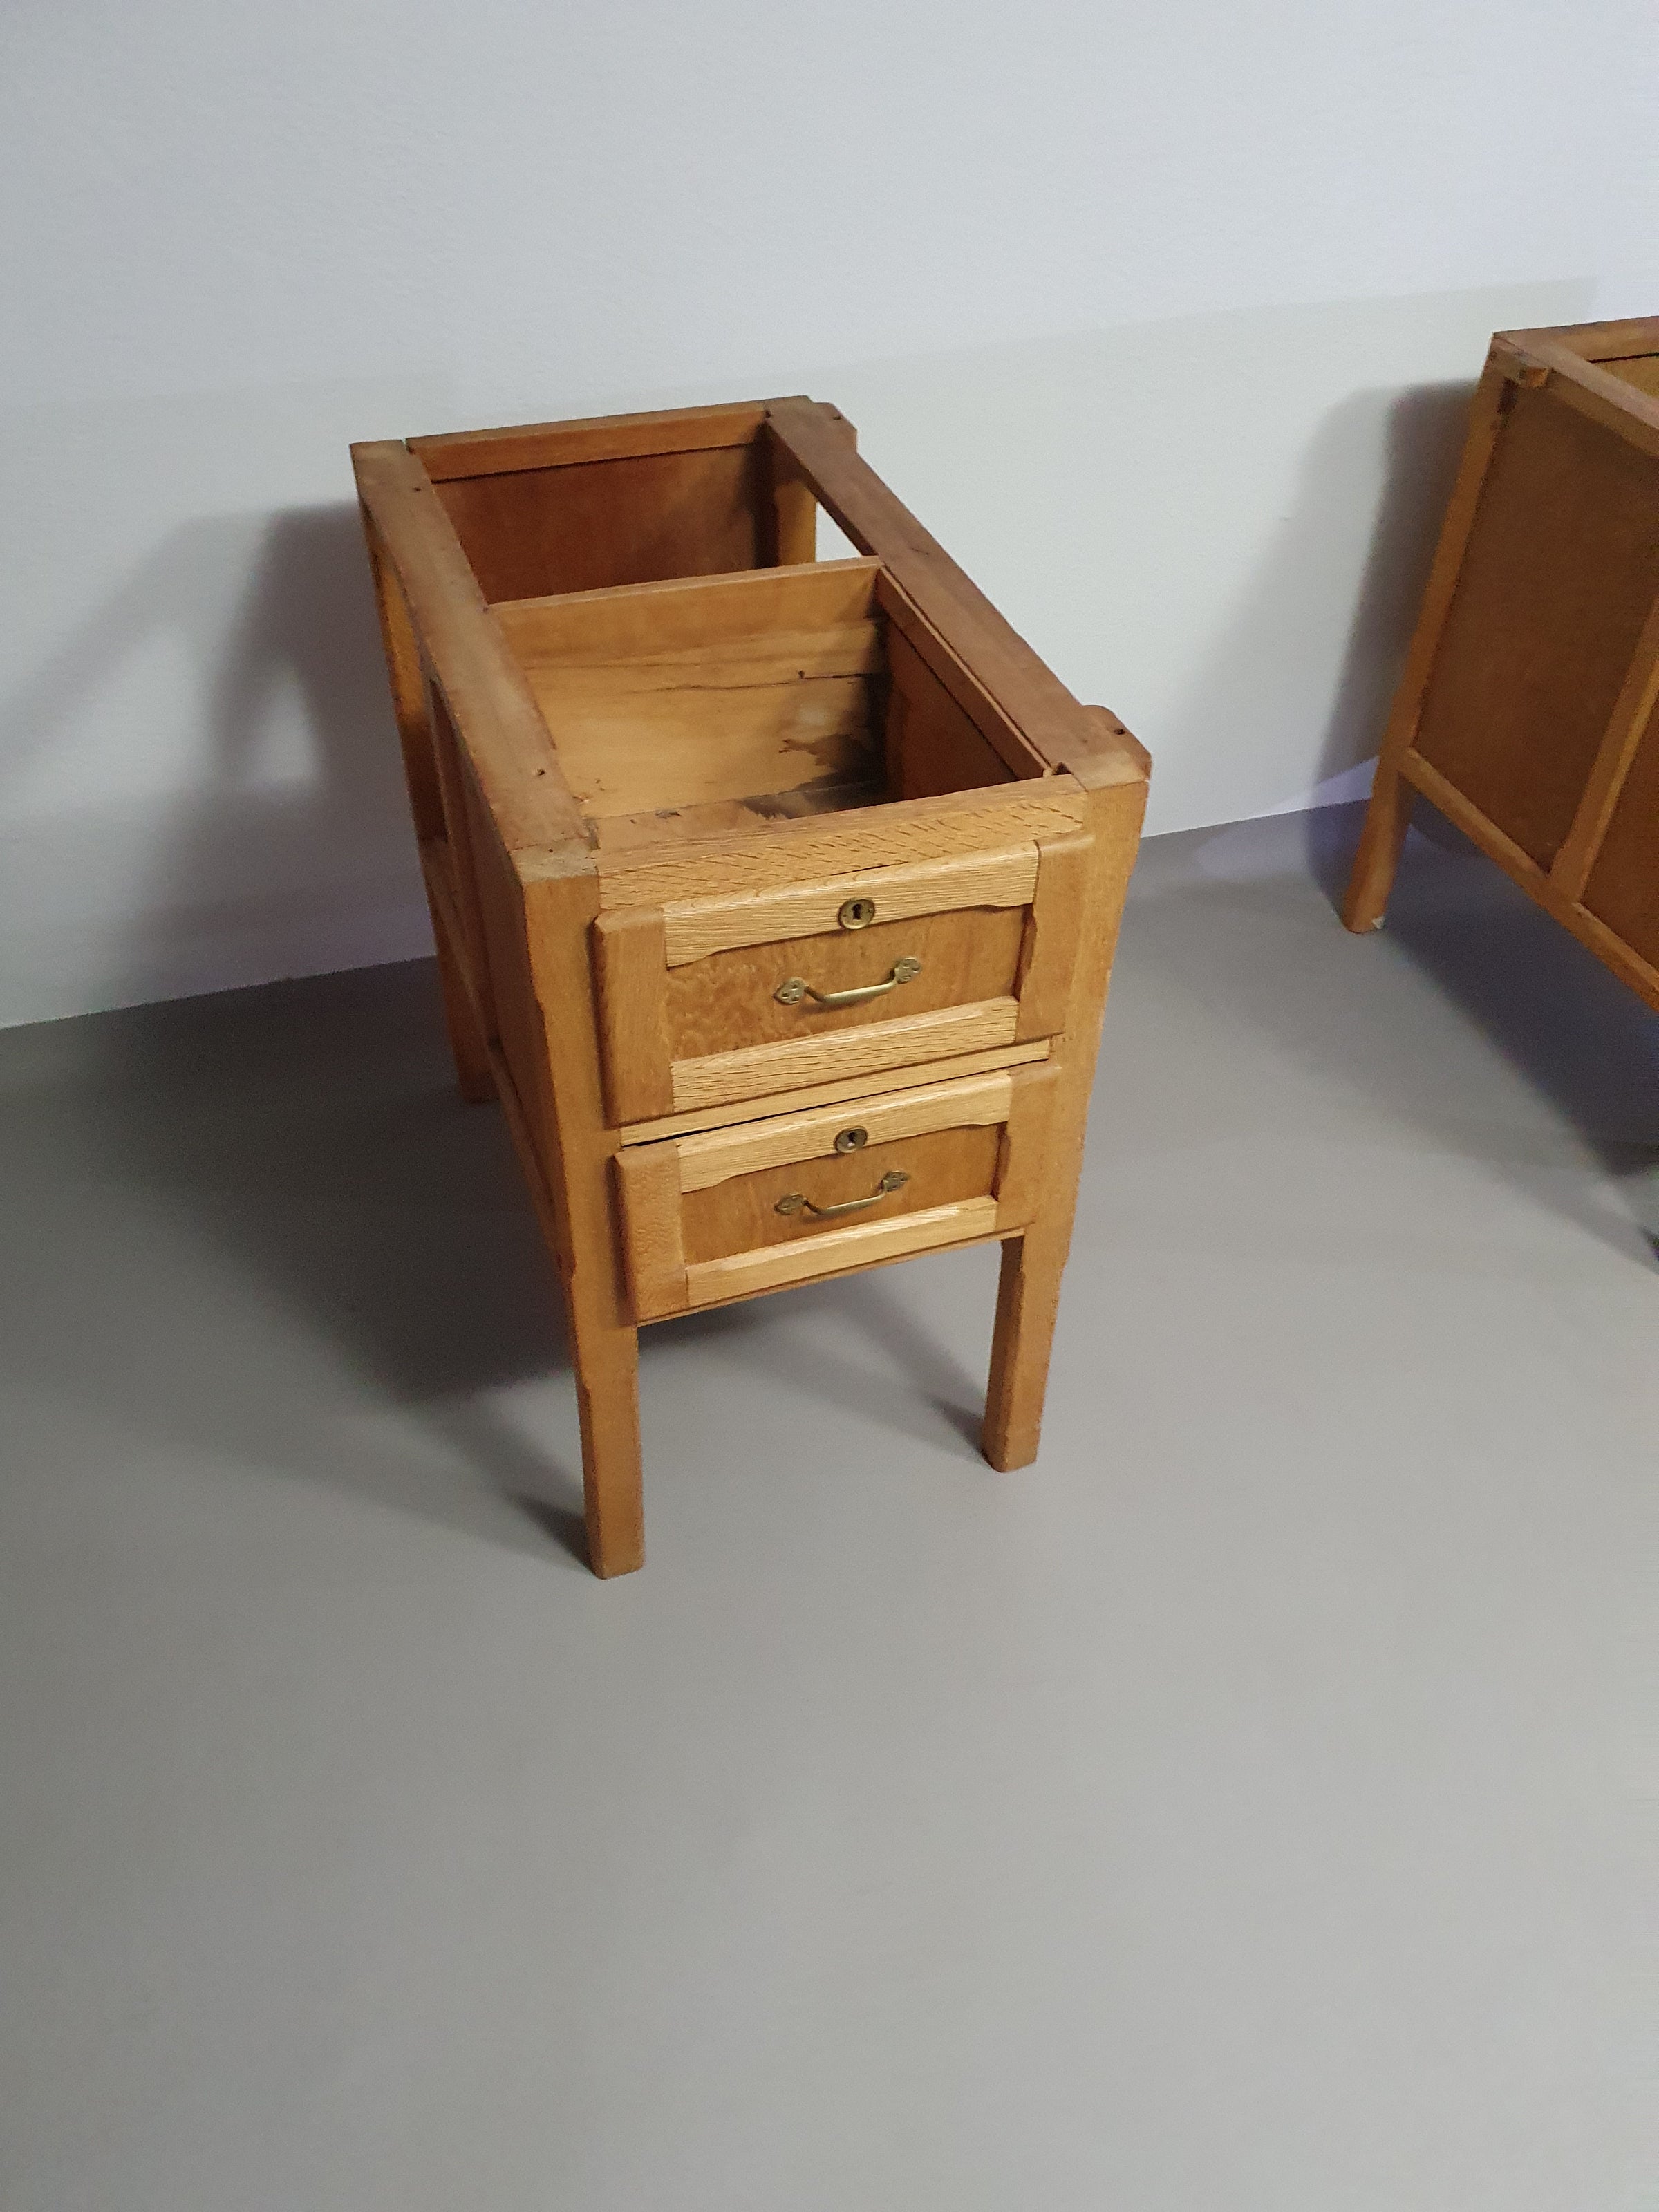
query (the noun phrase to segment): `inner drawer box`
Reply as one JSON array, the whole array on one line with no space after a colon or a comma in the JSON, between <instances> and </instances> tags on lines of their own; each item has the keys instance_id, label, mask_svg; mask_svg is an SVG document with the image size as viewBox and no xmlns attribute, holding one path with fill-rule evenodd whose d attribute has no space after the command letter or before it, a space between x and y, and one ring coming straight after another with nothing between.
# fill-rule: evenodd
<instances>
[{"instance_id":1,"label":"inner drawer box","mask_svg":"<svg viewBox=\"0 0 1659 2212\"><path fill-rule=\"evenodd\" d=\"M630 1289L636 1320L647 1321L940 1246L1015 1231L1029 1224L1037 1201L1055 1073L1047 1066L995 1073L684 1137L623 1147L617 1158Z\"/></svg>"}]
</instances>

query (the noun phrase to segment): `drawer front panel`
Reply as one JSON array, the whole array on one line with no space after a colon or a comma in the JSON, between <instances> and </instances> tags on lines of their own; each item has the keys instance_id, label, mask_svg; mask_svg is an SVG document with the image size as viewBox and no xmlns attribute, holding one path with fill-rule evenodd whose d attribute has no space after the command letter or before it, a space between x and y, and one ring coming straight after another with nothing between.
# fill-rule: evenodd
<instances>
[{"instance_id":1,"label":"drawer front panel","mask_svg":"<svg viewBox=\"0 0 1659 2212\"><path fill-rule=\"evenodd\" d=\"M1031 1218L1042 1182L1054 1070L1039 1066L945 1084L694 1136L626 1147L617 1160L623 1234L636 1318L646 1320L967 1238L1013 1232Z\"/></svg>"},{"instance_id":2,"label":"drawer front panel","mask_svg":"<svg viewBox=\"0 0 1659 2212\"><path fill-rule=\"evenodd\" d=\"M883 1220L970 1199L988 1199L993 1195L1002 1133L994 1127L940 1131L793 1166L769 1168L688 1194L683 1200L683 1237L688 1265L775 1244L794 1243L850 1225L854 1207L861 1219ZM792 1198L806 1203L781 1213L779 1203Z\"/></svg>"},{"instance_id":3,"label":"drawer front panel","mask_svg":"<svg viewBox=\"0 0 1659 2212\"><path fill-rule=\"evenodd\" d=\"M952 860L877 871L769 893L602 914L594 926L595 973L611 1121L621 1126L950 1056L1042 1039L1060 1030L1075 960L1090 840L1082 836Z\"/></svg>"},{"instance_id":4,"label":"drawer front panel","mask_svg":"<svg viewBox=\"0 0 1659 2212\"><path fill-rule=\"evenodd\" d=\"M1025 918L1024 909L971 908L717 953L668 972L666 998L669 1048L676 1061L821 1035L945 1007L1014 995ZM843 1006L824 1006L812 992L830 995L882 986L881 994Z\"/></svg>"}]
</instances>

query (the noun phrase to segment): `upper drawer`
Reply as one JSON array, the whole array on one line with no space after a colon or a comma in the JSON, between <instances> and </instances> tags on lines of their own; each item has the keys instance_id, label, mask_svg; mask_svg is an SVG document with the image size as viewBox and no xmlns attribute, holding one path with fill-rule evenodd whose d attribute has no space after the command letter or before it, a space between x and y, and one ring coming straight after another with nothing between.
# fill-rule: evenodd
<instances>
[{"instance_id":1,"label":"upper drawer","mask_svg":"<svg viewBox=\"0 0 1659 2212\"><path fill-rule=\"evenodd\" d=\"M787 889L604 914L593 924L599 1012L611 1120L619 1125L1044 1037L1060 1030L1075 958L1089 837L1080 835L947 860L850 874Z\"/></svg>"}]
</instances>

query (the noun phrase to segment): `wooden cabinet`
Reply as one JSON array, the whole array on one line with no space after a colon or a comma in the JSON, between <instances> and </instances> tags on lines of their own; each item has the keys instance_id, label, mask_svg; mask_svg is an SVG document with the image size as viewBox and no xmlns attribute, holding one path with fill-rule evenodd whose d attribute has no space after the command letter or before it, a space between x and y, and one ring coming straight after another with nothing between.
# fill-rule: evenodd
<instances>
[{"instance_id":1,"label":"wooden cabinet","mask_svg":"<svg viewBox=\"0 0 1659 2212\"><path fill-rule=\"evenodd\" d=\"M354 456L454 1053L465 1095L501 1099L562 1278L581 1411L589 1547L597 1572L628 1571L643 1559L635 1358L640 1323L945 1246L1000 1239L1004 1253L983 1449L1002 1468L1034 1456L1106 981L1146 793L1146 756L1112 714L1079 705L862 461L836 410L793 399L357 446ZM812 557L820 505L860 552L842 562Z\"/></svg>"},{"instance_id":2,"label":"wooden cabinet","mask_svg":"<svg viewBox=\"0 0 1659 2212\"><path fill-rule=\"evenodd\" d=\"M1659 318L1498 334L1477 390L1467 445L1407 666L1386 735L1344 919L1356 931L1381 923L1414 793L1425 795L1650 1003L1659 1008Z\"/></svg>"}]
</instances>

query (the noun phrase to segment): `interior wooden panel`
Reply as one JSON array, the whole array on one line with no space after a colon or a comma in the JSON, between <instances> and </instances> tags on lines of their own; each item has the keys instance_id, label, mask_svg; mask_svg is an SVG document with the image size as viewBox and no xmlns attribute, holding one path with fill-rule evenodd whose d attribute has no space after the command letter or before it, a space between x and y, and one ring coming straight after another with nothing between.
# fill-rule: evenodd
<instances>
[{"instance_id":1,"label":"interior wooden panel","mask_svg":"<svg viewBox=\"0 0 1659 2212\"><path fill-rule=\"evenodd\" d=\"M843 780L829 779L794 788L748 794L740 799L713 800L696 805L592 817L595 848L602 854L678 852L690 841L752 831L760 824L851 811L880 804L885 795L880 781L873 777L852 776Z\"/></svg>"},{"instance_id":2,"label":"interior wooden panel","mask_svg":"<svg viewBox=\"0 0 1659 2212\"><path fill-rule=\"evenodd\" d=\"M672 969L667 983L667 1027L672 1056L678 1060L840 1031L952 1006L1012 996L1024 921L1022 908L974 908L796 939L783 945L738 948ZM862 1006L822 1009L808 998L794 1005L779 1004L773 994L786 979L798 975L821 990L834 991L880 981L907 956L921 960L919 975Z\"/></svg>"},{"instance_id":3,"label":"interior wooden panel","mask_svg":"<svg viewBox=\"0 0 1659 2212\"><path fill-rule=\"evenodd\" d=\"M867 622L817 631L788 632L610 664L532 664L527 670L532 690L557 745L567 780L584 811L593 817L673 810L772 793L787 786L816 790L868 781L875 768L870 680L883 658L876 624Z\"/></svg>"},{"instance_id":4,"label":"interior wooden panel","mask_svg":"<svg viewBox=\"0 0 1659 2212\"><path fill-rule=\"evenodd\" d=\"M610 663L650 654L689 651L775 633L832 628L873 618L876 561L861 558L790 568L709 575L586 591L564 597L531 597L495 605L494 615L520 662Z\"/></svg>"},{"instance_id":5,"label":"interior wooden panel","mask_svg":"<svg viewBox=\"0 0 1659 2212\"><path fill-rule=\"evenodd\" d=\"M1651 715L1628 772L1584 891L1583 904L1650 964L1659 966L1659 713Z\"/></svg>"},{"instance_id":6,"label":"interior wooden panel","mask_svg":"<svg viewBox=\"0 0 1659 2212\"><path fill-rule=\"evenodd\" d=\"M1085 826L1088 801L1081 787L1067 774L921 799L884 804L850 817L835 813L817 818L747 820L740 831L677 839L651 850L606 851L601 840L598 865L602 908L665 905L730 894L735 889L758 893L853 872L1006 848L1012 843L1071 836Z\"/></svg>"},{"instance_id":7,"label":"interior wooden panel","mask_svg":"<svg viewBox=\"0 0 1659 2212\"><path fill-rule=\"evenodd\" d=\"M541 1069L545 1055L545 1036L530 972L522 908L522 891L486 805L469 779L465 794L480 924L489 969L495 1035L526 1116L538 1127L541 1105Z\"/></svg>"},{"instance_id":8,"label":"interior wooden panel","mask_svg":"<svg viewBox=\"0 0 1659 2212\"><path fill-rule=\"evenodd\" d=\"M887 641L889 686L884 737L887 789L894 799L921 799L968 787L984 787L1014 780L1012 770L907 640L890 623Z\"/></svg>"},{"instance_id":9,"label":"interior wooden panel","mask_svg":"<svg viewBox=\"0 0 1659 2212\"><path fill-rule=\"evenodd\" d=\"M762 433L766 414L763 404L741 403L701 408L672 410L415 436L406 441L434 483L450 478L577 465L657 453L751 445Z\"/></svg>"},{"instance_id":10,"label":"interior wooden panel","mask_svg":"<svg viewBox=\"0 0 1659 2212\"><path fill-rule=\"evenodd\" d=\"M1415 749L1540 866L1547 867L1566 836L1634 647L1659 585L1659 464L1544 390L1519 389L1495 451L1416 732Z\"/></svg>"},{"instance_id":11,"label":"interior wooden panel","mask_svg":"<svg viewBox=\"0 0 1659 2212\"><path fill-rule=\"evenodd\" d=\"M768 1169L685 1194L682 1201L683 1241L688 1265L773 1245L808 1241L817 1232L837 1231L856 1218L884 1219L969 1198L992 1195L999 1156L1000 1130L992 1126L956 1128L884 1143L872 1142L861 1152ZM884 1196L862 1216L842 1216L819 1222L808 1213L778 1214L777 1200L796 1191L823 1206L870 1195L888 1170L903 1171L909 1178L902 1188Z\"/></svg>"},{"instance_id":12,"label":"interior wooden panel","mask_svg":"<svg viewBox=\"0 0 1659 2212\"><path fill-rule=\"evenodd\" d=\"M752 447L733 447L447 479L435 486L487 601L505 600L750 568L761 558L756 518L756 463Z\"/></svg>"},{"instance_id":13,"label":"interior wooden panel","mask_svg":"<svg viewBox=\"0 0 1659 2212\"><path fill-rule=\"evenodd\" d=\"M1598 365L1647 395L1659 397L1659 353L1649 353L1624 358L1604 359Z\"/></svg>"}]
</instances>

